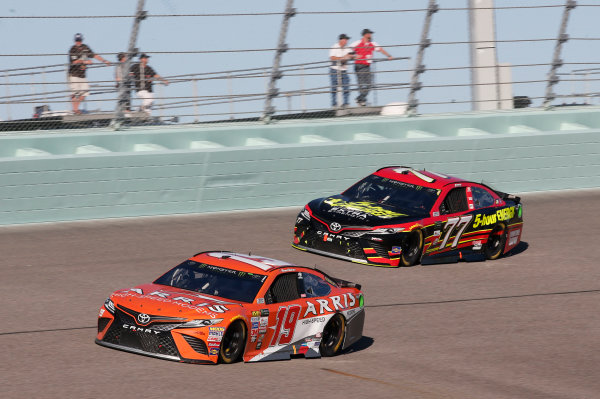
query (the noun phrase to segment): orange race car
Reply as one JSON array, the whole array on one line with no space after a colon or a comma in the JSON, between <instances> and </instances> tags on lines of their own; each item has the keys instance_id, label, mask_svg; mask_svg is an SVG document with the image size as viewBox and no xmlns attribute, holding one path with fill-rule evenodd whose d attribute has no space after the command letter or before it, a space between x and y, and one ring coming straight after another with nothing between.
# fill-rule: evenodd
<instances>
[{"instance_id":1,"label":"orange race car","mask_svg":"<svg viewBox=\"0 0 600 399\"><path fill-rule=\"evenodd\" d=\"M199 253L167 272L152 283L116 291L106 300L99 313L96 343L107 347L170 360L194 363L231 363L241 359L249 361L289 359L292 354L307 357L333 356L362 338L365 313L363 296L360 285L331 277L321 271L259 256L217 251Z\"/></svg>"}]
</instances>

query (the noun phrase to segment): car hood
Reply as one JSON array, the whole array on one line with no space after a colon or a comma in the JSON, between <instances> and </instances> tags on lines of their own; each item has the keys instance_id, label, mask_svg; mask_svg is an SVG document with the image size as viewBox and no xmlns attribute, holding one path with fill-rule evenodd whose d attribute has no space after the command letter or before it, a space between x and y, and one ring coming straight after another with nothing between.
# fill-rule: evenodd
<instances>
[{"instance_id":1,"label":"car hood","mask_svg":"<svg viewBox=\"0 0 600 399\"><path fill-rule=\"evenodd\" d=\"M322 198L311 201L308 205L314 216L329 224L335 222L339 223L342 227L359 226L369 226L367 227L393 225L412 222L423 218L427 216L426 214L415 214L384 204L368 201L353 201L342 195L329 196L331 197Z\"/></svg>"},{"instance_id":2,"label":"car hood","mask_svg":"<svg viewBox=\"0 0 600 399\"><path fill-rule=\"evenodd\" d=\"M110 296L116 308L125 308L132 311L151 315L171 317L185 319L220 318L227 313L239 313L243 307L243 303L231 301L225 299L167 286L154 284L147 284L117 291Z\"/></svg>"}]
</instances>

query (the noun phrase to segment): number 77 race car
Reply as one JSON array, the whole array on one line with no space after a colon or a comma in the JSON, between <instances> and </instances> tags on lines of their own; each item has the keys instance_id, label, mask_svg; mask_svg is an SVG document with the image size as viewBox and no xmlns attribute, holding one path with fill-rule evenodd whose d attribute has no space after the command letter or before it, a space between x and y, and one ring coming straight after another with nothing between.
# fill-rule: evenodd
<instances>
[{"instance_id":1,"label":"number 77 race car","mask_svg":"<svg viewBox=\"0 0 600 399\"><path fill-rule=\"evenodd\" d=\"M364 264L387 267L410 266L420 262L424 264L492 259L496 259L516 247L520 243L523 227L522 205L519 198L493 189L485 185L438 173L422 170L418 171L408 167L385 167L359 181L341 194L313 200L299 213L294 229L293 248Z\"/></svg>"},{"instance_id":2,"label":"number 77 race car","mask_svg":"<svg viewBox=\"0 0 600 399\"><path fill-rule=\"evenodd\" d=\"M194 363L231 363L241 359L248 362L255 361L288 359L293 355L302 355L307 358L336 355L361 338L364 322L364 300L360 285L330 277L319 270L303 267L264 257L217 251L199 253L175 267L151 283L117 291L106 300L99 313L96 343L108 347L169 360Z\"/></svg>"}]
</instances>

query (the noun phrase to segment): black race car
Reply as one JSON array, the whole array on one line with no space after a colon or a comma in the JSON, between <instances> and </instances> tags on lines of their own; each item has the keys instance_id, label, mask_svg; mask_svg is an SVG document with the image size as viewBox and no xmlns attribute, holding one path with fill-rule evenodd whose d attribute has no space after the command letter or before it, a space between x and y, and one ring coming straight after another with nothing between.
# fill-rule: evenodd
<instances>
[{"instance_id":1,"label":"black race car","mask_svg":"<svg viewBox=\"0 0 600 399\"><path fill-rule=\"evenodd\" d=\"M294 229L293 248L364 264L388 267L409 266L420 262L424 264L473 260L495 259L519 245L523 228L522 206L518 197L497 191L483 184L468 181L438 173L406 167L385 167L359 181L341 194L313 200L299 213Z\"/></svg>"}]
</instances>

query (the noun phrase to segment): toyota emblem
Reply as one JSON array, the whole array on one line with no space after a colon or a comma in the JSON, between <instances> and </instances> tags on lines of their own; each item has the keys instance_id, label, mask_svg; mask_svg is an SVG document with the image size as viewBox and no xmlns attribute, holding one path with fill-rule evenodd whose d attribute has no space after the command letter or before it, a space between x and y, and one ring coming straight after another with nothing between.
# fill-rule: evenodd
<instances>
[{"instance_id":1,"label":"toyota emblem","mask_svg":"<svg viewBox=\"0 0 600 399\"><path fill-rule=\"evenodd\" d=\"M148 323L149 322L151 318L148 314L143 313L139 313L137 317L138 322L143 325Z\"/></svg>"},{"instance_id":2,"label":"toyota emblem","mask_svg":"<svg viewBox=\"0 0 600 399\"><path fill-rule=\"evenodd\" d=\"M336 222L334 222L330 224L330 228L333 232L337 232L337 231L341 230L342 226L338 223Z\"/></svg>"}]
</instances>

